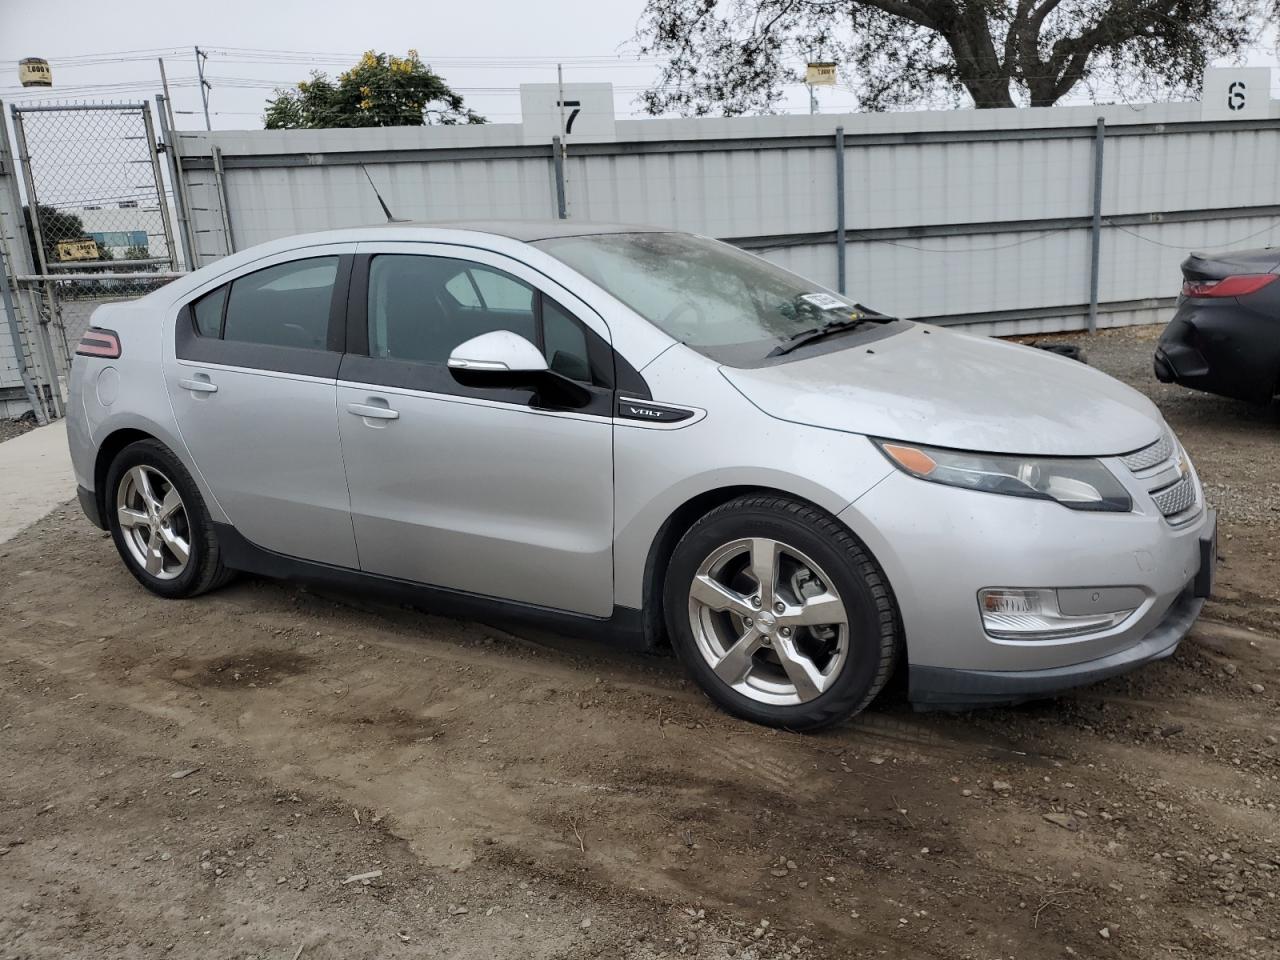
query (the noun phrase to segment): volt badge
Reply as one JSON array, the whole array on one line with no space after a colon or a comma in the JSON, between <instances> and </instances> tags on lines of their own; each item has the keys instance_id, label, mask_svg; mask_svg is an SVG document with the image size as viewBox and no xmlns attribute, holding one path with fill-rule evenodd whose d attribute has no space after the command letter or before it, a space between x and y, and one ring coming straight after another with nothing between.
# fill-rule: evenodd
<instances>
[{"instance_id":1,"label":"volt badge","mask_svg":"<svg viewBox=\"0 0 1280 960\"><path fill-rule=\"evenodd\" d=\"M654 423L674 423L688 419L694 415L690 410L642 401L637 401L626 398L619 398L617 402L617 416L622 419L653 422Z\"/></svg>"}]
</instances>

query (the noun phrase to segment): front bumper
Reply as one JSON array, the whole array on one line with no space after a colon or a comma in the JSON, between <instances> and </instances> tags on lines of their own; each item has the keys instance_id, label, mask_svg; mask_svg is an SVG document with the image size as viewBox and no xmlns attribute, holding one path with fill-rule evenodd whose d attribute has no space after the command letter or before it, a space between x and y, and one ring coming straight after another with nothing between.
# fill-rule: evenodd
<instances>
[{"instance_id":1,"label":"front bumper","mask_svg":"<svg viewBox=\"0 0 1280 960\"><path fill-rule=\"evenodd\" d=\"M1205 602L1189 584L1156 628L1132 646L1104 657L1069 666L1029 671L988 671L916 666L910 667L909 698L919 710L957 710L980 706L1017 703L1045 697L1066 689L1086 685L1133 670L1139 666L1171 656L1197 619Z\"/></svg>"},{"instance_id":2,"label":"front bumper","mask_svg":"<svg viewBox=\"0 0 1280 960\"><path fill-rule=\"evenodd\" d=\"M1140 479L1114 460L1112 470L1134 497L1134 510L1121 514L1075 512L1055 503L982 493L922 482L900 473L890 476L839 515L879 559L897 599L905 636L911 700L925 707L956 707L1030 699L1107 677L1169 654L1191 626L1211 588L1216 521L1197 490L1198 514L1174 524L1164 519ZM1145 599L1133 614L1115 628L1079 636L1041 640L994 638L984 631L978 605L978 591L991 587L1081 589L1105 596L1110 588L1139 588Z\"/></svg>"}]
</instances>

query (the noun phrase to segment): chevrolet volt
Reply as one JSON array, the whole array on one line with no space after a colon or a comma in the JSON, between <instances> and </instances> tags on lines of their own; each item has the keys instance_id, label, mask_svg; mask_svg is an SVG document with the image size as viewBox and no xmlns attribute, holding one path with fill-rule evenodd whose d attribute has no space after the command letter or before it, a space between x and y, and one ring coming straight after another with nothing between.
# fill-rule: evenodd
<instances>
[{"instance_id":1,"label":"chevrolet volt","mask_svg":"<svg viewBox=\"0 0 1280 960\"><path fill-rule=\"evenodd\" d=\"M84 513L110 533L126 567L145 588L165 598L191 597L224 584L235 571L384 588L446 613L512 619L654 647L669 642L700 687L725 709L756 722L804 730L831 724L865 708L899 667L917 706L950 708L1024 700L1119 673L1171 654L1194 621L1212 585L1215 521L1189 457L1150 400L1088 366L1042 351L886 316L727 244L668 230L554 221L361 228L278 240L223 258L136 301L99 307L72 368L69 437Z\"/></svg>"}]
</instances>

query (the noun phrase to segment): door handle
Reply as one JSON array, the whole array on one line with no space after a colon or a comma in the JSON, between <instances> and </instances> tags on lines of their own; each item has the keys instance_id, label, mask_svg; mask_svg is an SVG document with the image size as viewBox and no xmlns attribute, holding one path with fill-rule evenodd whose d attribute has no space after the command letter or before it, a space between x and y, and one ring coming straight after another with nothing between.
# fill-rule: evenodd
<instances>
[{"instance_id":1,"label":"door handle","mask_svg":"<svg viewBox=\"0 0 1280 960\"><path fill-rule=\"evenodd\" d=\"M179 386L194 393L201 394L210 394L218 392L218 386L207 379L200 379L183 379L179 380Z\"/></svg>"},{"instance_id":2,"label":"door handle","mask_svg":"<svg viewBox=\"0 0 1280 960\"><path fill-rule=\"evenodd\" d=\"M348 412L354 415L364 418L382 420L394 420L399 418L399 412L386 406L353 402L346 405Z\"/></svg>"}]
</instances>

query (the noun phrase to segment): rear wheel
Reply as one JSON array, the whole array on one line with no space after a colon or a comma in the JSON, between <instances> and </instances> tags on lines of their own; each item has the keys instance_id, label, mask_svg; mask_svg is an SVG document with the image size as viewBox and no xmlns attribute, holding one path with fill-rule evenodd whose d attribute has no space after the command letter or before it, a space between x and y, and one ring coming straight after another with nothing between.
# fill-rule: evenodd
<instances>
[{"instance_id":1,"label":"rear wheel","mask_svg":"<svg viewBox=\"0 0 1280 960\"><path fill-rule=\"evenodd\" d=\"M728 711L755 722L799 730L814 729L838 722L863 709L882 688L892 672L900 642L896 609L881 571L857 539L835 519L809 505L776 496L741 497L712 511L695 524L678 543L669 566L664 599L669 632L679 656L704 691Z\"/></svg>"},{"instance_id":2,"label":"rear wheel","mask_svg":"<svg viewBox=\"0 0 1280 960\"><path fill-rule=\"evenodd\" d=\"M165 598L193 597L228 582L232 574L221 563L219 547L204 502L185 467L169 450L156 440L143 440L126 447L112 463L107 475L106 514L115 545L130 572L149 590Z\"/></svg>"}]
</instances>

